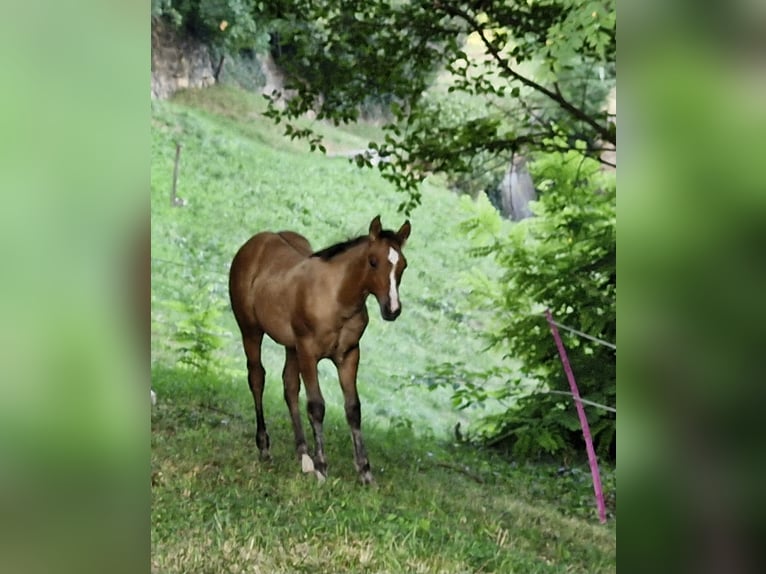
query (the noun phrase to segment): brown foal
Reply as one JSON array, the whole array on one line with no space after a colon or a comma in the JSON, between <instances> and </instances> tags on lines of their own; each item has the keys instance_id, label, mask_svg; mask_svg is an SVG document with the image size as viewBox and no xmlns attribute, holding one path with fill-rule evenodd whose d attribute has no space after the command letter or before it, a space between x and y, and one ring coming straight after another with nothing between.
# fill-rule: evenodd
<instances>
[{"instance_id":1,"label":"brown foal","mask_svg":"<svg viewBox=\"0 0 766 574\"><path fill-rule=\"evenodd\" d=\"M360 354L359 343L369 320L365 301L370 293L377 299L383 319L393 322L401 312L398 288L407 262L401 251L412 229L408 220L396 232L383 229L379 216L372 219L368 234L315 252L305 238L294 232L263 232L254 236L239 249L231 265L229 287L232 309L241 332L244 349L247 358L248 380L255 404L257 428L256 441L262 459L268 459L270 442L265 423L262 402L265 374L261 359L261 345L264 333L285 347L286 357L283 373L284 395L293 425L297 454L304 472L314 472L321 481L327 476L322 429L325 407L317 376L317 363L324 358L330 359L336 366L344 398L346 418L351 430L356 468L363 484L374 482L361 434L361 410L356 381ZM315 446L314 456L310 458L301 423L298 402L301 377L306 388L308 417L313 431Z\"/></svg>"}]
</instances>

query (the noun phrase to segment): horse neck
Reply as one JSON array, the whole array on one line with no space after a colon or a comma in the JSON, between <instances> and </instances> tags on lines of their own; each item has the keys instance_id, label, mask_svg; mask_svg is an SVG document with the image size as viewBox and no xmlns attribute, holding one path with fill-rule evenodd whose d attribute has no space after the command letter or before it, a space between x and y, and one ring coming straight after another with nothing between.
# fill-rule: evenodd
<instances>
[{"instance_id":1,"label":"horse neck","mask_svg":"<svg viewBox=\"0 0 766 574\"><path fill-rule=\"evenodd\" d=\"M332 261L328 262L337 278L338 298L343 306L363 307L369 292L363 286L364 277L366 270L366 259L367 247L365 243L351 248L347 251L338 255Z\"/></svg>"}]
</instances>

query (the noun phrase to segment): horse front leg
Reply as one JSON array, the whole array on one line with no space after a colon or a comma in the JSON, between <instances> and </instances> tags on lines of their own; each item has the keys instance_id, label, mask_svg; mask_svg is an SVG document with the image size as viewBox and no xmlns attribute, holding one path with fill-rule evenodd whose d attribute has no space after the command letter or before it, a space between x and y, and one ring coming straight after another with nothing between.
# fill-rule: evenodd
<instances>
[{"instance_id":1,"label":"horse front leg","mask_svg":"<svg viewBox=\"0 0 766 574\"><path fill-rule=\"evenodd\" d=\"M336 365L343 394L346 417L351 431L354 453L355 467L363 484L369 484L374 482L361 431L361 407L357 390L357 373L360 354L358 346L350 350Z\"/></svg>"},{"instance_id":2,"label":"horse front leg","mask_svg":"<svg viewBox=\"0 0 766 574\"><path fill-rule=\"evenodd\" d=\"M319 386L317 369L318 357L314 354L299 345L297 349L297 355L299 368L307 393L307 410L314 437L315 447L315 453L313 459L313 470L304 457L302 463L304 472L314 471L319 480L323 481L327 475L327 465L324 451L323 428L323 423L325 412L325 403Z\"/></svg>"}]
</instances>

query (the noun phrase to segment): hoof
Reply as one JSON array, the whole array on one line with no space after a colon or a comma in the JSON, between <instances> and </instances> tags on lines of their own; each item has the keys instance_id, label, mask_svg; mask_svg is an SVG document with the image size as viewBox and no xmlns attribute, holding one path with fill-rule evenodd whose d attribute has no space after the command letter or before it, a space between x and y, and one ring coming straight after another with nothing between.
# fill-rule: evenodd
<instances>
[{"instance_id":1,"label":"hoof","mask_svg":"<svg viewBox=\"0 0 766 574\"><path fill-rule=\"evenodd\" d=\"M262 450L259 455L261 463L262 462L269 462L273 459L272 458L269 451L267 450Z\"/></svg>"},{"instance_id":2,"label":"hoof","mask_svg":"<svg viewBox=\"0 0 766 574\"><path fill-rule=\"evenodd\" d=\"M312 459L309 455L304 453L301 458L302 472L307 473L315 472L314 464Z\"/></svg>"},{"instance_id":3,"label":"hoof","mask_svg":"<svg viewBox=\"0 0 766 574\"><path fill-rule=\"evenodd\" d=\"M375 483L374 477L370 471L365 471L359 475L361 483L365 485L374 485Z\"/></svg>"},{"instance_id":4,"label":"hoof","mask_svg":"<svg viewBox=\"0 0 766 574\"><path fill-rule=\"evenodd\" d=\"M316 469L315 474L316 476L318 481L320 484L325 482L326 480L326 475L321 472L317 470Z\"/></svg>"},{"instance_id":5,"label":"hoof","mask_svg":"<svg viewBox=\"0 0 766 574\"><path fill-rule=\"evenodd\" d=\"M255 441L256 445L260 452L262 457L264 452L268 456L270 445L270 439L268 434L264 432L265 433L260 434L256 434Z\"/></svg>"}]
</instances>

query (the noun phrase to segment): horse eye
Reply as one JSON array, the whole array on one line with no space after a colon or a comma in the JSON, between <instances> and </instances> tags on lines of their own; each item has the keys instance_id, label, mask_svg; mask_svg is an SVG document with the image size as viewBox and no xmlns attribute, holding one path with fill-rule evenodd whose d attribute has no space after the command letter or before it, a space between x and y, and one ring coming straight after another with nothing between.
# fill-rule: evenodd
<instances>
[{"instance_id":1,"label":"horse eye","mask_svg":"<svg viewBox=\"0 0 766 574\"><path fill-rule=\"evenodd\" d=\"M369 261L371 267L376 268L378 264L377 258L374 256L370 256Z\"/></svg>"}]
</instances>

